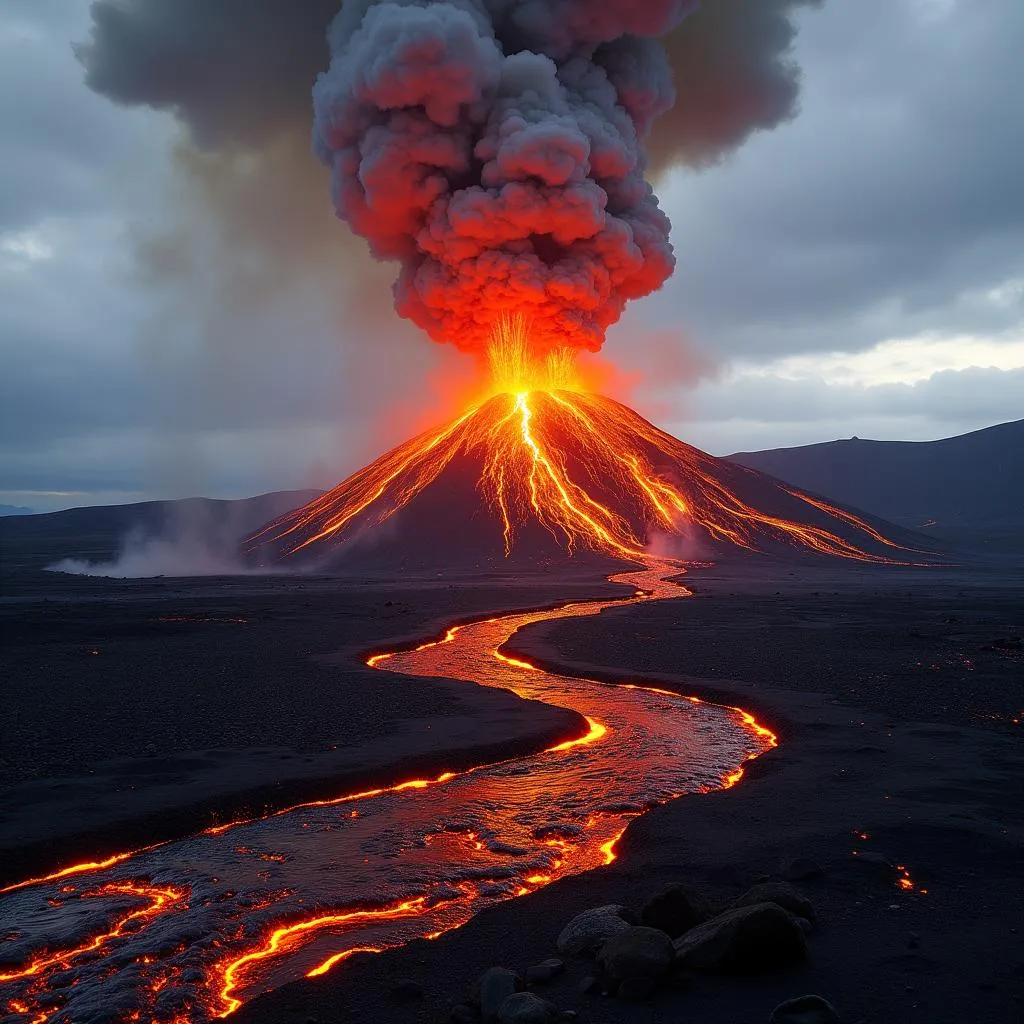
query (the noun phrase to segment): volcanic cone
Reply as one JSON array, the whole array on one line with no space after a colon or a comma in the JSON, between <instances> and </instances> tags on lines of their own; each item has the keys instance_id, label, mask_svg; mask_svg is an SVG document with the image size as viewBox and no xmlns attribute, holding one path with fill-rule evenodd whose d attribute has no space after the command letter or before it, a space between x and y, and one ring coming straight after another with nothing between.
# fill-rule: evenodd
<instances>
[{"instance_id":1,"label":"volcanic cone","mask_svg":"<svg viewBox=\"0 0 1024 1024\"><path fill-rule=\"evenodd\" d=\"M391 450L314 501L271 522L244 541L246 555L260 564L306 565L326 570L352 566L388 568L495 566L577 558L633 561L654 554L688 560L757 552L829 556L865 562L902 562L912 557L894 528L841 508L757 472L700 451L663 432L633 410L608 398L571 389L497 394L446 425L420 435Z\"/></svg>"}]
</instances>

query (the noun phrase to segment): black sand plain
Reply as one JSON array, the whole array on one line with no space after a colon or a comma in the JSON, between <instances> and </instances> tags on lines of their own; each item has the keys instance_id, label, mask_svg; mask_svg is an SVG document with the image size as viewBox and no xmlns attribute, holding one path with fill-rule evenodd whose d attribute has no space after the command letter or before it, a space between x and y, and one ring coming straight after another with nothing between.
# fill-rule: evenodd
<instances>
[{"instance_id":1,"label":"black sand plain","mask_svg":"<svg viewBox=\"0 0 1024 1024\"><path fill-rule=\"evenodd\" d=\"M742 783L727 791L677 800L632 822L615 864L485 912L457 932L380 956L357 957L323 979L298 982L250 1002L234 1017L242 1024L442 1022L481 972L498 963L519 970L551 956L561 926L581 909L615 901L633 909L670 884L685 883L723 906L757 878L778 875L786 861L810 858L822 869L797 882L814 903L820 920L805 967L751 978L696 977L688 987L636 1004L578 992L578 981L593 968L582 958L542 994L590 1021L764 1023L776 1002L811 991L828 997L848 1022L1018 1022L1024 989L1021 720L1024 694L1024 567L1006 564L911 569L747 560L736 565L696 569L686 578L694 597L527 628L513 642L533 659L597 679L644 680L750 709L777 732L782 745L751 765ZM436 768L453 768L536 749L579 728L576 716L461 683L407 679L362 668L357 655L396 639L436 635L442 624L486 613L619 592L593 571L520 577L436 576L401 580L243 577L123 582L58 576L7 564L2 589L4 660L0 876L9 881L74 859L184 832L224 815ZM399 1002L393 988L403 978L422 985L422 999ZM920 891L903 892L891 864L905 864Z\"/></svg>"}]
</instances>

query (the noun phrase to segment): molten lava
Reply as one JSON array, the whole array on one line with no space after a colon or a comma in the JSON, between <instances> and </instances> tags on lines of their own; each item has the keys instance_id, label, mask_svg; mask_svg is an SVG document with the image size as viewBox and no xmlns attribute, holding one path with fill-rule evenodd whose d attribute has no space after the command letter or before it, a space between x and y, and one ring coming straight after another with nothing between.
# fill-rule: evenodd
<instances>
[{"instance_id":1,"label":"molten lava","mask_svg":"<svg viewBox=\"0 0 1024 1024\"><path fill-rule=\"evenodd\" d=\"M10 924L4 958L0 958L0 1016L18 1024L56 1024L93 1019L96 1006L117 1024L191 1024L231 1017L244 1001L296 978L321 976L360 954L371 954L450 931L487 906L522 896L565 877L612 863L627 823L647 809L681 795L734 785L747 761L777 744L774 734L744 710L708 704L666 689L629 684L612 686L558 674L514 655L507 642L530 623L598 614L606 608L683 596L676 565L649 559L649 566L610 577L629 588L629 597L585 601L449 626L434 639L364 659L377 670L464 679L577 711L582 720L579 734L533 755L305 803L205 829L201 833L32 877L0 889L0 917Z\"/></svg>"},{"instance_id":2,"label":"molten lava","mask_svg":"<svg viewBox=\"0 0 1024 1024\"><path fill-rule=\"evenodd\" d=\"M261 561L332 558L358 539L378 548L400 532L412 545L442 553L473 544L484 554L496 550L508 558L523 539L528 557L584 550L616 560L638 561L655 546L662 552L720 554L725 548L754 552L784 548L870 562L890 562L899 546L861 518L748 469L711 456L673 438L619 402L581 389L568 350L556 350L534 363L521 321L503 323L488 358L494 386L488 396L450 423L416 437L390 451L317 500L270 523L246 541L246 550ZM402 520L400 531L381 530L387 522Z\"/></svg>"}]
</instances>

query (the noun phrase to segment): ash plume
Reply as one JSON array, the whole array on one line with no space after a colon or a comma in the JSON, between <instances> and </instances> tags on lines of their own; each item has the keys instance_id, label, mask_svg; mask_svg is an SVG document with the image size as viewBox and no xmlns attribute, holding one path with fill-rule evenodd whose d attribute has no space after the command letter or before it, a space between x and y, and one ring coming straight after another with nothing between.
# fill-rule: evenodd
<instances>
[{"instance_id":1,"label":"ash plume","mask_svg":"<svg viewBox=\"0 0 1024 1024\"><path fill-rule=\"evenodd\" d=\"M398 308L438 338L471 348L481 343L495 304L532 314L548 345L574 344L594 348L626 302L658 286L672 268L666 221L643 179L680 164L703 166L720 158L751 134L792 116L799 78L789 58L794 33L793 12L820 0L651 0L453 0L443 3L350 0L330 0L94 0L91 38L76 48L90 87L119 103L166 110L178 120L195 155L178 161L178 171L229 247L233 242L261 272L247 289L228 281L240 305L270 282L306 280L313 264L359 279L368 271L344 233L319 227L330 204L309 147L313 90L318 74L316 149L335 169L335 205L382 257L403 263L396 291ZM375 62L384 54L405 61L404 95ZM381 198L387 174L406 187L388 204ZM439 97L425 100L419 73L426 74ZM415 32L425 47L440 46L433 57L416 51ZM354 160L362 195L349 176Z\"/></svg>"},{"instance_id":2,"label":"ash plume","mask_svg":"<svg viewBox=\"0 0 1024 1024\"><path fill-rule=\"evenodd\" d=\"M565 347L600 348L606 328L619 317L627 301L659 288L675 268L668 221L644 176L645 160L641 137L651 121L674 101L671 74L663 51L649 39L674 27L693 5L682 0L651 0L643 5L616 0L513 3L491 0L444 4L381 0L347 3L330 29L331 65L314 86L314 149L333 170L333 191L338 214L369 242L375 256L402 264L395 291L397 309L435 338L474 352L485 349L502 315L521 316L531 324L531 343L540 350Z\"/></svg>"}]
</instances>

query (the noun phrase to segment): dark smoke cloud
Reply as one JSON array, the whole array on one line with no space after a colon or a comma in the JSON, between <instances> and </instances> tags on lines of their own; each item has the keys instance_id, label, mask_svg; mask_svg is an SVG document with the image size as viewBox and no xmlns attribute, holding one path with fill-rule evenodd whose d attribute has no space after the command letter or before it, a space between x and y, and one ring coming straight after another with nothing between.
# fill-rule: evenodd
<instances>
[{"instance_id":1,"label":"dark smoke cloud","mask_svg":"<svg viewBox=\"0 0 1024 1024\"><path fill-rule=\"evenodd\" d=\"M680 161L700 165L716 160L748 135L792 115L797 91L796 71L788 62L794 9L817 0L706 0L696 12L692 0L456 0L442 4L351 1L338 16L338 0L95 0L91 38L77 49L90 87L120 103L168 110L183 124L196 157L178 162L227 244L244 247L249 263L262 267L253 291L274 279L287 283L322 258L353 276L362 273L357 251L325 223L326 184L308 147L313 82L329 66L328 25L337 55L359 46L357 61L339 60L319 88L320 153L351 164L354 145L377 146L378 160L358 160L369 189L360 198L342 166L334 191L339 210L367 235L380 255L406 261L397 292L400 308L435 336L471 347L479 341L495 303L469 310L479 297L509 293L510 303L550 325L550 344L567 337L594 348L625 302L655 288L672 269L665 222L643 180L645 160L637 141L648 133L654 172ZM403 112L390 111L387 104L414 96L416 88L375 66L382 52L430 78L438 97ZM403 210L381 198L404 168L406 187L413 178L413 139L423 154L427 124L439 149L420 164L424 193L396 192ZM453 47L447 71L389 33L414 24L436 42ZM679 97L666 116L673 94L660 43L673 67ZM460 301L444 303L455 279L463 284ZM425 198L440 177L447 182L429 205ZM381 131L393 131L391 145L381 143ZM505 136L518 125L516 145ZM397 151L406 163L388 164Z\"/></svg>"},{"instance_id":2,"label":"dark smoke cloud","mask_svg":"<svg viewBox=\"0 0 1024 1024\"><path fill-rule=\"evenodd\" d=\"M339 215L369 242L376 257L402 263L395 290L397 309L435 338L468 350L483 350L502 315L521 315L529 321L531 343L539 350L561 347L600 348L607 327L618 319L627 302L658 289L675 268L668 222L645 178L644 130L673 100L671 73L661 48L638 33L664 34L692 9L692 0L550 0L546 3L499 0L455 0L443 4L415 0L349 0L331 28L332 63L314 87L314 149L333 170L334 197Z\"/></svg>"},{"instance_id":3,"label":"dark smoke cloud","mask_svg":"<svg viewBox=\"0 0 1024 1024\"><path fill-rule=\"evenodd\" d=\"M799 94L799 70L789 57L797 30L792 16L801 7L820 7L825 0L705 0L694 14L662 40L675 76L676 100L672 108L655 125L648 146L653 171L681 164L701 166L713 163L745 141L754 131L772 128L795 115Z\"/></svg>"},{"instance_id":4,"label":"dark smoke cloud","mask_svg":"<svg viewBox=\"0 0 1024 1024\"><path fill-rule=\"evenodd\" d=\"M195 142L204 150L238 146L258 149L276 137L298 130L307 138L311 112L310 90L317 75L328 62L327 27L339 10L339 0L97 0L91 4L91 40L76 47L89 87L119 103L170 111L188 127Z\"/></svg>"}]
</instances>

